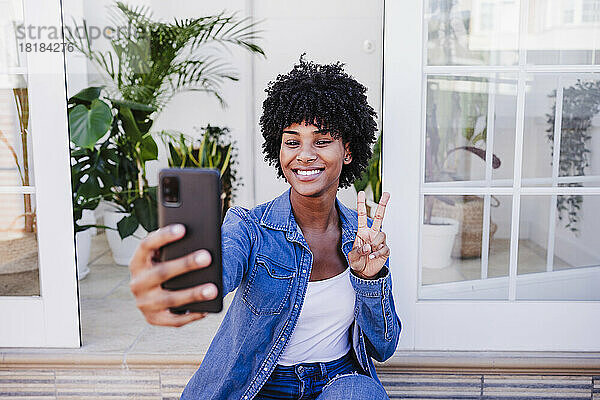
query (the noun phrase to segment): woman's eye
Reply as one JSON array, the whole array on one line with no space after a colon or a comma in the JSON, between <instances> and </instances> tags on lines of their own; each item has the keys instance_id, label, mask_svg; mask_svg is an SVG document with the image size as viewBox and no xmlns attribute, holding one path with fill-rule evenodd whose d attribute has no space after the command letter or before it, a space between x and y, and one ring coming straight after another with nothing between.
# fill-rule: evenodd
<instances>
[{"instance_id":1,"label":"woman's eye","mask_svg":"<svg viewBox=\"0 0 600 400\"><path fill-rule=\"evenodd\" d=\"M318 142L317 140L317 145L325 145L331 143L331 141L329 140L319 140Z\"/></svg>"},{"instance_id":2,"label":"woman's eye","mask_svg":"<svg viewBox=\"0 0 600 400\"><path fill-rule=\"evenodd\" d=\"M296 141L291 140L284 142L287 144L285 145L293 146L298 145L298 142Z\"/></svg>"}]
</instances>

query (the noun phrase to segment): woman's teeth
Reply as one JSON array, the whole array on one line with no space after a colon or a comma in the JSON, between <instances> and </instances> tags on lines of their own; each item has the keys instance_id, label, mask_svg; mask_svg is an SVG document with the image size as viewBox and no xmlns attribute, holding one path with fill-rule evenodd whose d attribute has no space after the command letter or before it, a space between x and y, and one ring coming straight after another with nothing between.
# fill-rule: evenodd
<instances>
[{"instance_id":1,"label":"woman's teeth","mask_svg":"<svg viewBox=\"0 0 600 400\"><path fill-rule=\"evenodd\" d=\"M313 175L318 173L322 170L310 170L306 171L302 170L298 170L298 174L300 175L307 176Z\"/></svg>"}]
</instances>

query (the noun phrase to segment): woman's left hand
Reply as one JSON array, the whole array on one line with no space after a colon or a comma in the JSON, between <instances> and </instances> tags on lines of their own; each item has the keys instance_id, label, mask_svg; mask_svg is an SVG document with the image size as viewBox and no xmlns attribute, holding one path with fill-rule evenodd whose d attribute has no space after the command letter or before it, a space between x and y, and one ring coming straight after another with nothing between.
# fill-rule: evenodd
<instances>
[{"instance_id":1,"label":"woman's left hand","mask_svg":"<svg viewBox=\"0 0 600 400\"><path fill-rule=\"evenodd\" d=\"M386 244L386 234L380 231L385 212L385 209L391 194L385 191L382 195L376 211L372 226L369 228L367 224L366 198L364 191L358 192L358 228L353 247L348 256L351 268L357 276L366 279L371 279L375 278L383 267L390 253L390 249Z\"/></svg>"}]
</instances>

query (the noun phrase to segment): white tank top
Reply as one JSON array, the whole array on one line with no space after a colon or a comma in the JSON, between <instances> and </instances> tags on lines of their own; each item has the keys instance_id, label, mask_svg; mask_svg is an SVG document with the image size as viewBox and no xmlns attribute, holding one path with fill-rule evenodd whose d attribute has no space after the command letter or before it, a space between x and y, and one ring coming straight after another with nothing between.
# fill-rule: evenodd
<instances>
[{"instance_id":1,"label":"white tank top","mask_svg":"<svg viewBox=\"0 0 600 400\"><path fill-rule=\"evenodd\" d=\"M304 301L296 326L288 343L278 363L282 365L292 365L304 362L325 362L337 359L346 354L350 349L349 328L354 318L355 292L350 281L350 270L348 267L343 273L324 280L309 282Z\"/></svg>"}]
</instances>

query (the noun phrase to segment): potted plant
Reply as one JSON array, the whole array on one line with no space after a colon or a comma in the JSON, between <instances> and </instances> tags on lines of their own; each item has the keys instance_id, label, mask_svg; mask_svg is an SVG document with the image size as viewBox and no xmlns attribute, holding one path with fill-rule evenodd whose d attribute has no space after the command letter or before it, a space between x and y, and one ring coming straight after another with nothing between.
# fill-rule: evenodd
<instances>
[{"instance_id":1,"label":"potted plant","mask_svg":"<svg viewBox=\"0 0 600 400\"><path fill-rule=\"evenodd\" d=\"M600 112L600 81L583 81L578 79L575 85L563 89L563 106L561 126L561 137L559 153L559 176L584 176L590 164L590 157L592 153L590 147L592 119ZM557 197L557 209L559 221L567 220L564 227L576 235L579 231L578 226L580 220L579 213L583 205L583 195L566 195ZM547 138L551 144L551 156L554 152L554 137L556 104L553 104L551 113L546 115L549 126L547 130ZM558 186L582 187L584 183L574 182L566 184L561 184ZM556 100L556 90L549 95Z\"/></svg>"},{"instance_id":2,"label":"potted plant","mask_svg":"<svg viewBox=\"0 0 600 400\"><path fill-rule=\"evenodd\" d=\"M151 125L148 116L153 112L152 108L141 104L101 98L102 88L92 87L83 90L69 100L68 111L71 141L73 145L72 152L72 174L75 212L95 209L102 200L110 202L114 210L105 215L104 227L109 228L106 233L117 264L127 264L127 249L138 244L132 238L124 244L124 249L119 248L120 241L133 235L135 231L142 235L147 231L156 229L156 189L149 186L145 173L145 162L158 158L158 147L148 132Z\"/></svg>"},{"instance_id":3,"label":"potted plant","mask_svg":"<svg viewBox=\"0 0 600 400\"><path fill-rule=\"evenodd\" d=\"M425 268L443 268L448 267L451 263L451 255L454 241L459 229L459 223L456 219L438 216L433 216L433 211L434 203L436 199L454 207L454 201L446 196L434 195L426 195L424 198L424 218L422 228L422 266ZM429 128L426 142L426 181L433 176L438 164L437 158L433 155L436 141L429 136Z\"/></svg>"},{"instance_id":4,"label":"potted plant","mask_svg":"<svg viewBox=\"0 0 600 400\"><path fill-rule=\"evenodd\" d=\"M166 148L168 157L168 163L169 167L188 168L213 168L219 170L221 178L222 190L222 217L230 207L237 188L240 184L236 169L236 148L235 143L232 139L228 128L208 125L199 129L203 132L198 140L181 133L177 133L165 131L161 132L161 138Z\"/></svg>"},{"instance_id":5,"label":"potted plant","mask_svg":"<svg viewBox=\"0 0 600 400\"><path fill-rule=\"evenodd\" d=\"M206 92L213 95L224 105L224 101L219 93L220 85L226 80L238 80L237 76L215 55L202 54L201 47L210 42L238 45L254 53L264 54L263 50L253 42L256 38L253 24L246 19L239 20L223 13L213 16L175 20L170 23L153 20L147 7L131 7L117 1L114 16L116 26L128 26L111 39L112 52L94 50L84 21L84 35L76 37L67 30L67 41L96 65L105 77L107 87L90 87L72 97L69 102L69 119L71 139L74 144L74 166L78 172L86 171L92 179L82 176L80 194L93 204L97 198L109 201L113 209L105 218L108 239L118 264L127 264L140 237L157 227L156 188L148 185L145 162L157 159L158 148L150 130L156 116L176 93L190 90ZM126 238L130 238L131 245L122 253L115 247ZM97 173L90 170L101 162L106 171Z\"/></svg>"},{"instance_id":6,"label":"potted plant","mask_svg":"<svg viewBox=\"0 0 600 400\"><path fill-rule=\"evenodd\" d=\"M22 206L23 212L16 216L6 225L0 228L5 232L10 232L8 238L1 243L3 248L0 254L9 255L0 261L0 274L29 271L37 269L37 222L36 213L31 193L22 193L23 204ZM22 186L26 187L31 185L30 179L31 171L29 165L29 104L27 83L23 76L15 75L11 81L12 93L18 124L18 128L15 137L0 130L0 147L5 147L14 163L17 182ZM22 220L23 226L19 226Z\"/></svg>"},{"instance_id":7,"label":"potted plant","mask_svg":"<svg viewBox=\"0 0 600 400\"><path fill-rule=\"evenodd\" d=\"M30 180L29 157L28 151L29 117L28 90L22 77L18 77L13 92L19 124L19 136L21 148L21 158L17 153L17 151L5 133L0 130L0 141L9 151L16 167L21 186L30 186ZM36 232L36 214L32 207L31 194L23 194L23 206L24 212L22 216L24 219L24 231L29 233Z\"/></svg>"},{"instance_id":8,"label":"potted plant","mask_svg":"<svg viewBox=\"0 0 600 400\"><path fill-rule=\"evenodd\" d=\"M424 200L424 216L422 230L422 261L422 265L427 268L444 268L450 265L453 252L457 256L465 258L470 257L477 257L481 255L481 222L476 222L473 227L467 226L465 206L481 209L480 216L482 221L483 199L478 196L463 196L462 210L458 210L459 205L451 197L440 195L425 195ZM465 151L475 155L485 162L486 158L486 150L476 146L479 142L486 143L487 128L485 124L485 115L478 109L478 115L466 119L465 128L462 133L467 144L446 149L440 148L441 142L437 120L436 105L431 102L428 106L426 131L425 166L425 182L457 180L457 176L445 167L445 163L451 154L458 151ZM501 164L500 159L492 153L492 169L498 169ZM455 245L455 238L461 228L461 242ZM492 223L490 232L492 236L495 231L496 227ZM432 98L431 93L428 98Z\"/></svg>"}]
</instances>

